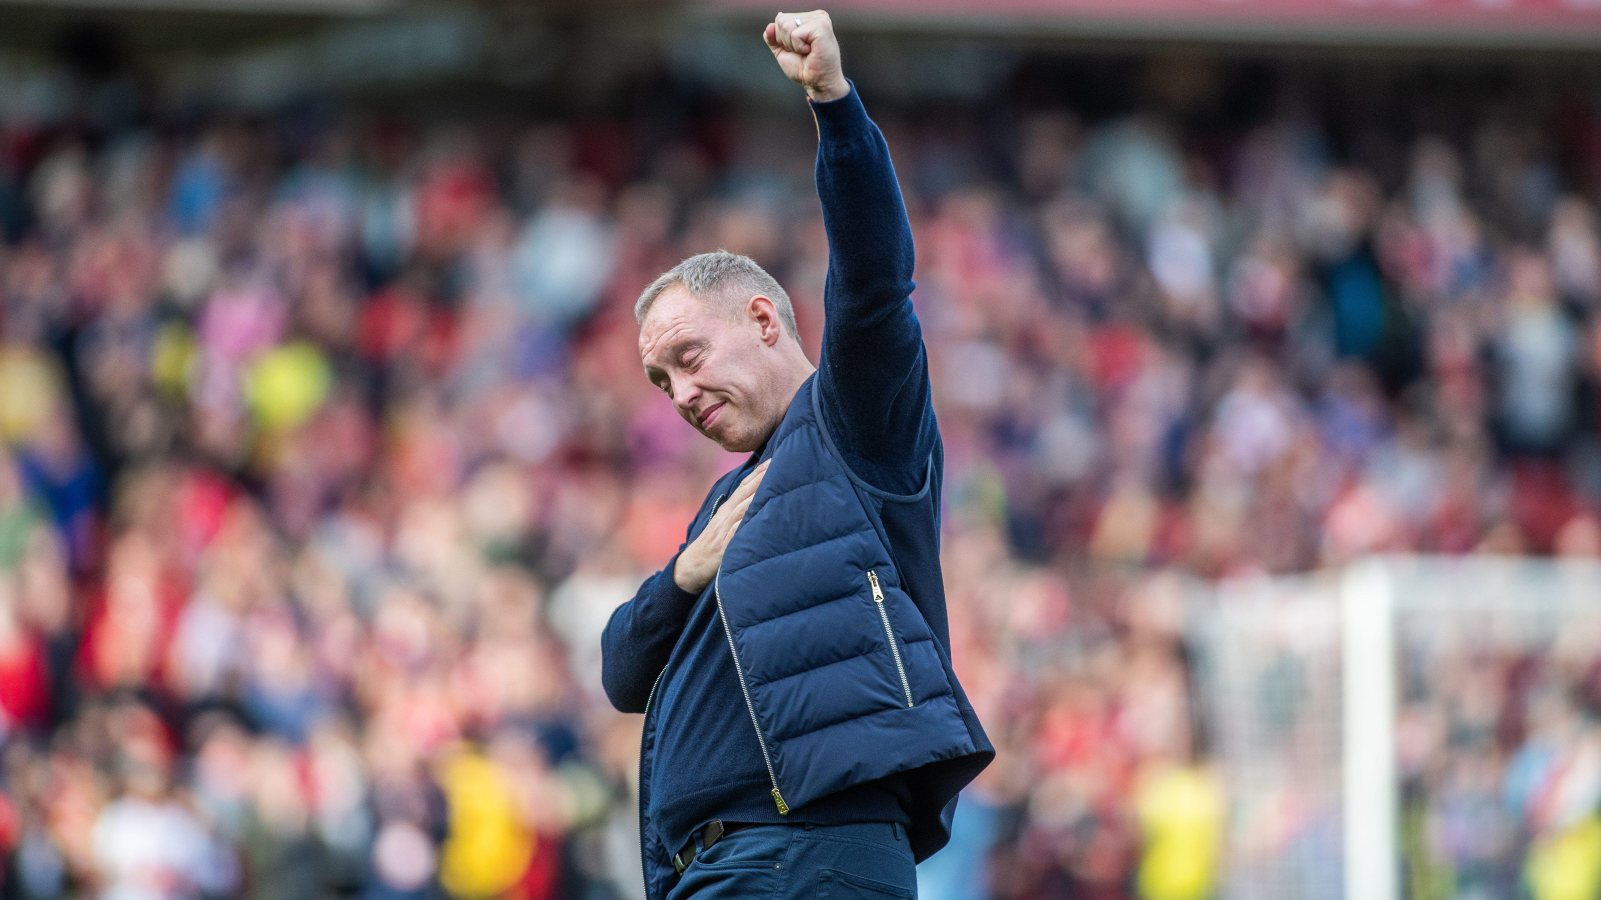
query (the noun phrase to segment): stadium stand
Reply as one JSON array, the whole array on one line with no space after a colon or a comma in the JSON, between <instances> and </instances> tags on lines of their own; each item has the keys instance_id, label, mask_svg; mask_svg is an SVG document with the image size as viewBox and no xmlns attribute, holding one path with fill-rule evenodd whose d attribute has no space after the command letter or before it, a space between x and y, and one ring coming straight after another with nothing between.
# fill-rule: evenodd
<instances>
[{"instance_id":1,"label":"stadium stand","mask_svg":"<svg viewBox=\"0 0 1601 900\"><path fill-rule=\"evenodd\" d=\"M639 891L632 789L639 720L610 712L599 690L598 633L614 604L675 548L704 486L729 463L681 423L640 374L630 308L639 287L687 254L717 246L753 255L785 282L814 341L826 255L809 180L810 125L685 89L613 116L462 121L294 104L269 112L122 104L117 85L67 90L59 119L0 119L0 767L0 841L9 896L172 897L626 897ZM918 295L948 454L945 552L956 664L1002 755L965 799L953 844L926 867L925 897L1204 899L1222 886L1225 795L1193 684L1188 579L1306 571L1381 553L1601 556L1601 447L1595 435L1601 353L1601 92L1540 77L1479 80L1468 94L1414 73L1392 92L1366 96L1361 65L1331 61L1334 83L1225 64L1172 68L1144 60L1089 69L1027 68L983 106L932 109L869 100L895 151L919 243ZM1416 897L1500 897L1572 875L1541 838L1597 842L1596 785L1539 753L1558 735L1595 737L1601 670L1594 655L1535 673L1527 648L1476 655L1467 637L1441 649L1405 714L1426 739L1411 758L1431 789L1408 793L1410 883ZM1131 102L1074 101L1131 71L1142 83L1109 91ZM1094 77L1054 94L1035 74ZM1197 74L1223 77L1188 100Z\"/></svg>"}]
</instances>

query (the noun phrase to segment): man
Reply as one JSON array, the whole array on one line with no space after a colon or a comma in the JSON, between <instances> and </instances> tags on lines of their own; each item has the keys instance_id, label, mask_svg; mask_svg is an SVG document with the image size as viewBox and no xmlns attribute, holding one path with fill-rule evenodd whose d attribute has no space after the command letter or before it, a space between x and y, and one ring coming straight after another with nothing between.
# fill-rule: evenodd
<instances>
[{"instance_id":1,"label":"man","mask_svg":"<svg viewBox=\"0 0 1601 900\"><path fill-rule=\"evenodd\" d=\"M603 681L618 710L645 713L640 776L641 833L647 897L801 897L826 884L843 895L915 896L915 864L946 843L957 794L995 755L951 668L947 617L938 557L938 516L943 457L919 326L911 304L914 244L886 144L842 72L839 47L826 11L778 15L763 36L784 73L805 89L820 135L816 174L830 248L820 372L805 358L784 289L750 259L720 251L687 259L646 287L636 306L644 371L692 426L727 450L750 456L713 486L676 557L613 614L603 636Z\"/></svg>"}]
</instances>

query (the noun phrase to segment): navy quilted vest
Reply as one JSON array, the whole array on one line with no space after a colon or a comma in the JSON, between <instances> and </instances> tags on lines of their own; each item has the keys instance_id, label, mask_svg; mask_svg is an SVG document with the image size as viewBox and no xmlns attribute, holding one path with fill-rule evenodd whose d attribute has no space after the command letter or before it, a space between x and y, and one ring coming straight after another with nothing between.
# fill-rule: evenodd
<instances>
[{"instance_id":1,"label":"navy quilted vest","mask_svg":"<svg viewBox=\"0 0 1601 900\"><path fill-rule=\"evenodd\" d=\"M797 807L828 794L894 773L910 773L913 802L910 842L919 861L946 844L956 795L995 755L952 670L950 657L902 586L879 510L884 503L920 499L932 488L935 461L931 458L922 494L906 497L884 494L853 477L822 423L814 375L803 384L762 455L773 460L739 530L727 547L714 586L719 612L780 810ZM725 496L734 486L733 472L712 489L712 498Z\"/></svg>"}]
</instances>

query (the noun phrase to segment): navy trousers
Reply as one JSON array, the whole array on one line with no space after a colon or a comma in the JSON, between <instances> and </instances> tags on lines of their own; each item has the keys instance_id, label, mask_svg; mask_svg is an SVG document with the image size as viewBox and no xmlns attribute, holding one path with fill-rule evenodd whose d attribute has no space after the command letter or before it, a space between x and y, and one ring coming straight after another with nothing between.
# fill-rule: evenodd
<instances>
[{"instance_id":1,"label":"navy trousers","mask_svg":"<svg viewBox=\"0 0 1601 900\"><path fill-rule=\"evenodd\" d=\"M916 871L914 857L902 827L897 824L867 823L834 826L772 825L748 827L723 837L708 850L699 852L670 891L667 900L720 900L724 898L787 900L831 900L835 898L892 898L912 900L916 897Z\"/></svg>"}]
</instances>

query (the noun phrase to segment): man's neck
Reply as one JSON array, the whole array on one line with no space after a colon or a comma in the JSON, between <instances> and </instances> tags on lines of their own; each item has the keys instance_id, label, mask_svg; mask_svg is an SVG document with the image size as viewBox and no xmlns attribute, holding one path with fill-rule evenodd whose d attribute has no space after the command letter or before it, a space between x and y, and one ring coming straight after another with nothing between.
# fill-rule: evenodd
<instances>
[{"instance_id":1,"label":"man's neck","mask_svg":"<svg viewBox=\"0 0 1601 900\"><path fill-rule=\"evenodd\" d=\"M815 373L816 369L809 361L804 361L803 367L798 367L793 371L796 376L792 387L788 392L788 398L781 413L774 420L771 428L763 438L761 442L751 453L751 462L759 461L765 453L768 445L794 402L796 396L803 385Z\"/></svg>"}]
</instances>

